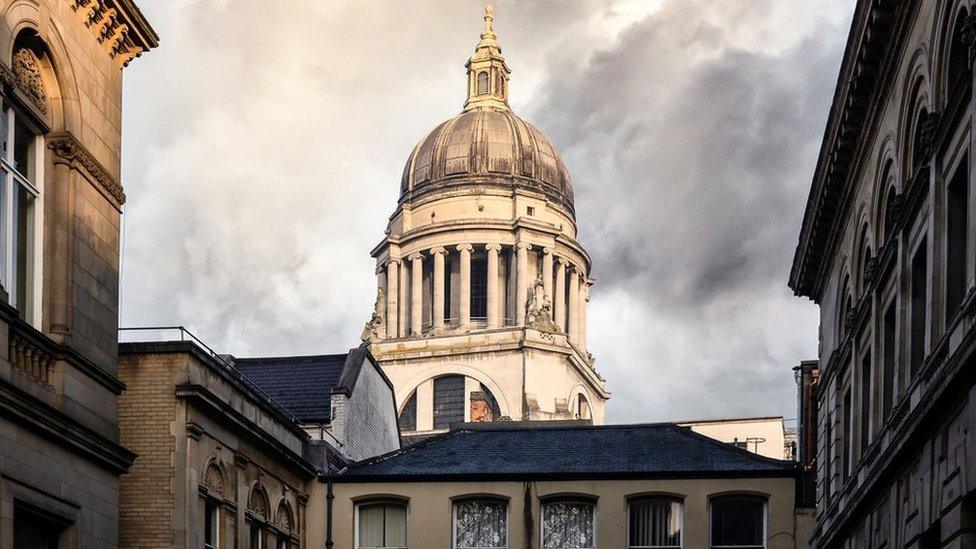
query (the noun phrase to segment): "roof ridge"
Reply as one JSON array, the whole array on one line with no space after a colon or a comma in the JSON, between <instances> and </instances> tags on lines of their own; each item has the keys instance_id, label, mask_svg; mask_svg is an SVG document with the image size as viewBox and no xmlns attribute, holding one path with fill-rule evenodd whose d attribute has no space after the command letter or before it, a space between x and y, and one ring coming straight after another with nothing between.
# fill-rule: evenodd
<instances>
[{"instance_id":1,"label":"roof ridge","mask_svg":"<svg viewBox=\"0 0 976 549\"><path fill-rule=\"evenodd\" d=\"M347 472L351 470L374 465L401 455L427 447L436 442L464 433L471 433L471 430L462 429L460 430L453 430L438 434L394 450L356 462L349 466Z\"/></svg>"},{"instance_id":2,"label":"roof ridge","mask_svg":"<svg viewBox=\"0 0 976 549\"><path fill-rule=\"evenodd\" d=\"M265 361L276 360L280 361L289 360L322 358L345 358L349 353L348 351L343 353L331 353L319 354L299 355L277 356L266 356L241 358L235 357L234 362L260 361Z\"/></svg>"}]
</instances>

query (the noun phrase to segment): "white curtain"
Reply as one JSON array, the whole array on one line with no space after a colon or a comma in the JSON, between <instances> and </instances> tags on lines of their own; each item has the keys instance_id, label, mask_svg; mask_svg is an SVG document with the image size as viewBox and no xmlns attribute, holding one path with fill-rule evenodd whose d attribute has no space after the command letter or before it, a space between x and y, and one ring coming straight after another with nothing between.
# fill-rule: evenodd
<instances>
[{"instance_id":1,"label":"white curtain","mask_svg":"<svg viewBox=\"0 0 976 549\"><path fill-rule=\"evenodd\" d=\"M629 509L629 547L681 547L681 503L664 499L650 499L631 502Z\"/></svg>"},{"instance_id":2,"label":"white curtain","mask_svg":"<svg viewBox=\"0 0 976 549\"><path fill-rule=\"evenodd\" d=\"M401 504L389 503L359 505L357 549L401 548L406 546L406 506Z\"/></svg>"},{"instance_id":3,"label":"white curtain","mask_svg":"<svg viewBox=\"0 0 976 549\"><path fill-rule=\"evenodd\" d=\"M471 500L455 503L455 548L460 549L487 548L505 548L507 544L507 504L503 502L487 500Z\"/></svg>"},{"instance_id":4,"label":"white curtain","mask_svg":"<svg viewBox=\"0 0 976 549\"><path fill-rule=\"evenodd\" d=\"M592 548L594 544L594 526L593 522L594 508L592 504L580 502L554 502L543 505L543 548L548 549L579 549Z\"/></svg>"}]
</instances>

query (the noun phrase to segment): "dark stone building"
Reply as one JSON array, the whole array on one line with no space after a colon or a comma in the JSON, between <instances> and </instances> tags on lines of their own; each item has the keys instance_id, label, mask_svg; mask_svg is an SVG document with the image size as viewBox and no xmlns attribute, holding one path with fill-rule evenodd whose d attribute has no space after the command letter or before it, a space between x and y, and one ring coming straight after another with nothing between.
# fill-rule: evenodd
<instances>
[{"instance_id":1,"label":"dark stone building","mask_svg":"<svg viewBox=\"0 0 976 549\"><path fill-rule=\"evenodd\" d=\"M976 541L976 395L974 391L976 323L976 193L972 187L974 146L973 115L974 3L968 0L862 0L857 3L793 264L790 285L797 294L813 299L821 309L819 375L815 390L818 405L816 462L818 525L812 542L815 547L973 547Z\"/></svg>"}]
</instances>

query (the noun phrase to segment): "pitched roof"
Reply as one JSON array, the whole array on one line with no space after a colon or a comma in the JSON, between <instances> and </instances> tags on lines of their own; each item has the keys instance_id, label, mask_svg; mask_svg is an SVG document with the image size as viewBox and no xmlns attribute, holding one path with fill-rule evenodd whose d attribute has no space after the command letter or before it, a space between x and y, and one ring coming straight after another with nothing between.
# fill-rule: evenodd
<instances>
[{"instance_id":1,"label":"pitched roof","mask_svg":"<svg viewBox=\"0 0 976 549\"><path fill-rule=\"evenodd\" d=\"M788 477L796 474L795 463L764 457L701 435L672 423L598 426L523 423L465 424L457 429L393 452L354 464L338 481L427 480L468 480L503 477L508 480L535 478L613 478Z\"/></svg>"},{"instance_id":2,"label":"pitched roof","mask_svg":"<svg viewBox=\"0 0 976 549\"><path fill-rule=\"evenodd\" d=\"M339 385L348 353L337 354L287 357L274 357L234 359L234 365L248 380L265 392L302 422L328 422L331 417L331 391Z\"/></svg>"}]
</instances>

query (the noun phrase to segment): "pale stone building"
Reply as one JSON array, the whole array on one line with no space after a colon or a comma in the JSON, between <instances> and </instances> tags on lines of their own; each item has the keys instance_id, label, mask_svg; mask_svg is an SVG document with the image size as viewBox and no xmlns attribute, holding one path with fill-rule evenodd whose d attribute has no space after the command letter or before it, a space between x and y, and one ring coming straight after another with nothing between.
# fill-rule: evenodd
<instances>
[{"instance_id":1,"label":"pale stone building","mask_svg":"<svg viewBox=\"0 0 976 549\"><path fill-rule=\"evenodd\" d=\"M790 287L820 305L819 368L805 368L809 397L816 398L818 417L805 414L805 423L818 419L817 447L817 528L812 544L817 547L972 547L976 541L976 303L976 214L973 65L976 54L976 4L969 0L861 1L856 8L792 266Z\"/></svg>"},{"instance_id":2,"label":"pale stone building","mask_svg":"<svg viewBox=\"0 0 976 549\"><path fill-rule=\"evenodd\" d=\"M495 420L588 419L601 424L609 394L587 348L587 305L592 284L590 258L578 240L572 189L569 174L553 145L539 130L516 115L509 106L509 71L492 26L493 16L488 7L482 37L467 65L466 100L461 114L437 126L421 140L410 155L403 173L400 197L384 238L371 253L377 260L378 295L375 313L363 336L395 385L404 432L444 431L454 422Z\"/></svg>"},{"instance_id":3,"label":"pale stone building","mask_svg":"<svg viewBox=\"0 0 976 549\"><path fill-rule=\"evenodd\" d=\"M782 416L732 418L680 421L676 423L703 435L767 457L783 460L792 460L795 455L796 436L794 432L787 428L786 422Z\"/></svg>"},{"instance_id":4,"label":"pale stone building","mask_svg":"<svg viewBox=\"0 0 976 549\"><path fill-rule=\"evenodd\" d=\"M124 387L118 376L116 364L120 213L125 197L120 181L122 73L129 60L157 45L158 37L131 0L0 0L0 289L0 548L115 548L118 538L119 478L130 466L135 455L120 443L117 422L117 400Z\"/></svg>"}]
</instances>

